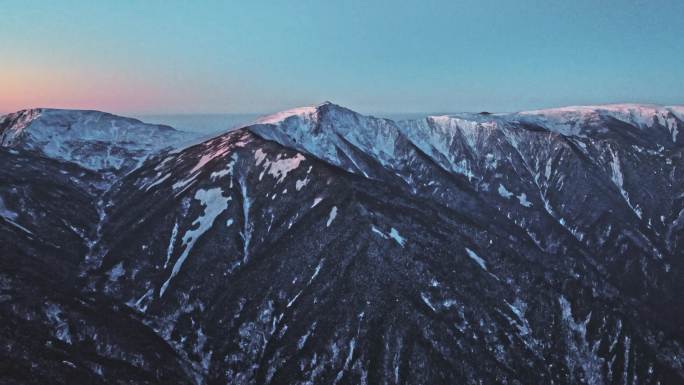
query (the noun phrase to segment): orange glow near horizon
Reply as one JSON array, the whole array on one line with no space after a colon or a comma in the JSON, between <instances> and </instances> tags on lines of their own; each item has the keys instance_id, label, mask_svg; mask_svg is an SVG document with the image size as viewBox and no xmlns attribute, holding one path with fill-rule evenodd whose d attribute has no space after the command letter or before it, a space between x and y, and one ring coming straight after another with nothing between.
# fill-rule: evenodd
<instances>
[{"instance_id":1,"label":"orange glow near horizon","mask_svg":"<svg viewBox=\"0 0 684 385\"><path fill-rule=\"evenodd\" d=\"M181 103L180 92L173 92L150 81L144 82L137 79L130 79L120 74L114 74L107 77L99 76L84 76L73 71L49 71L31 66L4 68L0 75L0 112L6 113L28 108L46 107L50 108L93 109L115 112L146 112L158 110L165 105L175 106Z\"/></svg>"}]
</instances>

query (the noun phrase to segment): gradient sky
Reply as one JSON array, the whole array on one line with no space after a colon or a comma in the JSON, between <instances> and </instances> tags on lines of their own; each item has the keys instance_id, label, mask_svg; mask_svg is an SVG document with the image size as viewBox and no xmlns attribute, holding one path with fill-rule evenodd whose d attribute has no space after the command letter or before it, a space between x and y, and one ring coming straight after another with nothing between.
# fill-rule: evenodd
<instances>
[{"instance_id":1,"label":"gradient sky","mask_svg":"<svg viewBox=\"0 0 684 385\"><path fill-rule=\"evenodd\" d=\"M89 108L127 114L162 113L267 112L329 100L363 112L508 111L564 105L618 102L684 103L684 1L680 0L544 0L488 1L484 0L352 1L109 1L0 1L0 113L31 107Z\"/></svg>"}]
</instances>

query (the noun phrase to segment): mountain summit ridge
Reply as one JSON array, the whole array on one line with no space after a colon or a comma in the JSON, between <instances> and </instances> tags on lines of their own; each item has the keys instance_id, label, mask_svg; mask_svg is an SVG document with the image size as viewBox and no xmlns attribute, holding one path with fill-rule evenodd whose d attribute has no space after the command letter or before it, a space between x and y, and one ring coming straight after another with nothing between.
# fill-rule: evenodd
<instances>
[{"instance_id":1,"label":"mountain summit ridge","mask_svg":"<svg viewBox=\"0 0 684 385\"><path fill-rule=\"evenodd\" d=\"M410 150L411 143L440 162L454 143L454 135L460 136L459 140L469 145L472 151L477 137L505 133L506 137L513 140L520 130L535 129L577 138L604 138L629 134L630 128L646 129L659 128L638 135L643 135L642 142L646 145L678 146L682 143L679 135L684 107L672 106L667 107L643 104L622 104L579 106L486 115L469 113L438 115L429 115L424 118L399 121L360 114L342 106L327 102L322 104L297 108L267 116L245 126L246 129L266 139L273 140L287 147L306 152L348 171L359 172L367 176L372 172L357 155L358 150L375 158L385 165L391 164L399 168ZM450 169L463 168L463 172L468 173L466 165L457 165L452 158ZM443 146L438 155L434 152L435 146Z\"/></svg>"}]
</instances>

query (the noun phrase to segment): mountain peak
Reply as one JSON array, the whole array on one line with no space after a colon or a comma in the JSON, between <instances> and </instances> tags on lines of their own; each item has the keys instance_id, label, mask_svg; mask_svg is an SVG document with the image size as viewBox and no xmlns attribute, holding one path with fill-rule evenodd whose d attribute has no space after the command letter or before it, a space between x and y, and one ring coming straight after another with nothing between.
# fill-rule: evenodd
<instances>
[{"instance_id":1,"label":"mountain peak","mask_svg":"<svg viewBox=\"0 0 684 385\"><path fill-rule=\"evenodd\" d=\"M330 102L325 102L321 104L288 110L262 118L246 128L260 137L277 142L287 147L308 153L351 172L358 172L368 176L368 171L359 157L359 153L365 153L385 164L391 162L395 158L396 142L401 135L395 122L390 120L366 116Z\"/></svg>"},{"instance_id":2,"label":"mountain peak","mask_svg":"<svg viewBox=\"0 0 684 385\"><path fill-rule=\"evenodd\" d=\"M297 117L304 120L313 120L318 113L329 108L344 109L344 108L329 101L325 101L321 103L313 105L298 107L278 112L264 116L256 120L255 124L272 124L277 125L292 117Z\"/></svg>"}]
</instances>

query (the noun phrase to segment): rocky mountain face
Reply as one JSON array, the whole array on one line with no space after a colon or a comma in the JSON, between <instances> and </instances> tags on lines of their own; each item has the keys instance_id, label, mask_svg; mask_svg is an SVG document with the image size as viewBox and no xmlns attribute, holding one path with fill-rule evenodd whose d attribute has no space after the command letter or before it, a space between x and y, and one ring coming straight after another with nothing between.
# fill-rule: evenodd
<instances>
[{"instance_id":1,"label":"rocky mountain face","mask_svg":"<svg viewBox=\"0 0 684 385\"><path fill-rule=\"evenodd\" d=\"M0 383L197 384L677 384L684 383L684 136L684 108L640 105L577 107L510 114L461 114L398 122L366 116L330 103L277 113L197 145L180 145L189 139L177 131L96 112L26 111L0 119Z\"/></svg>"}]
</instances>

